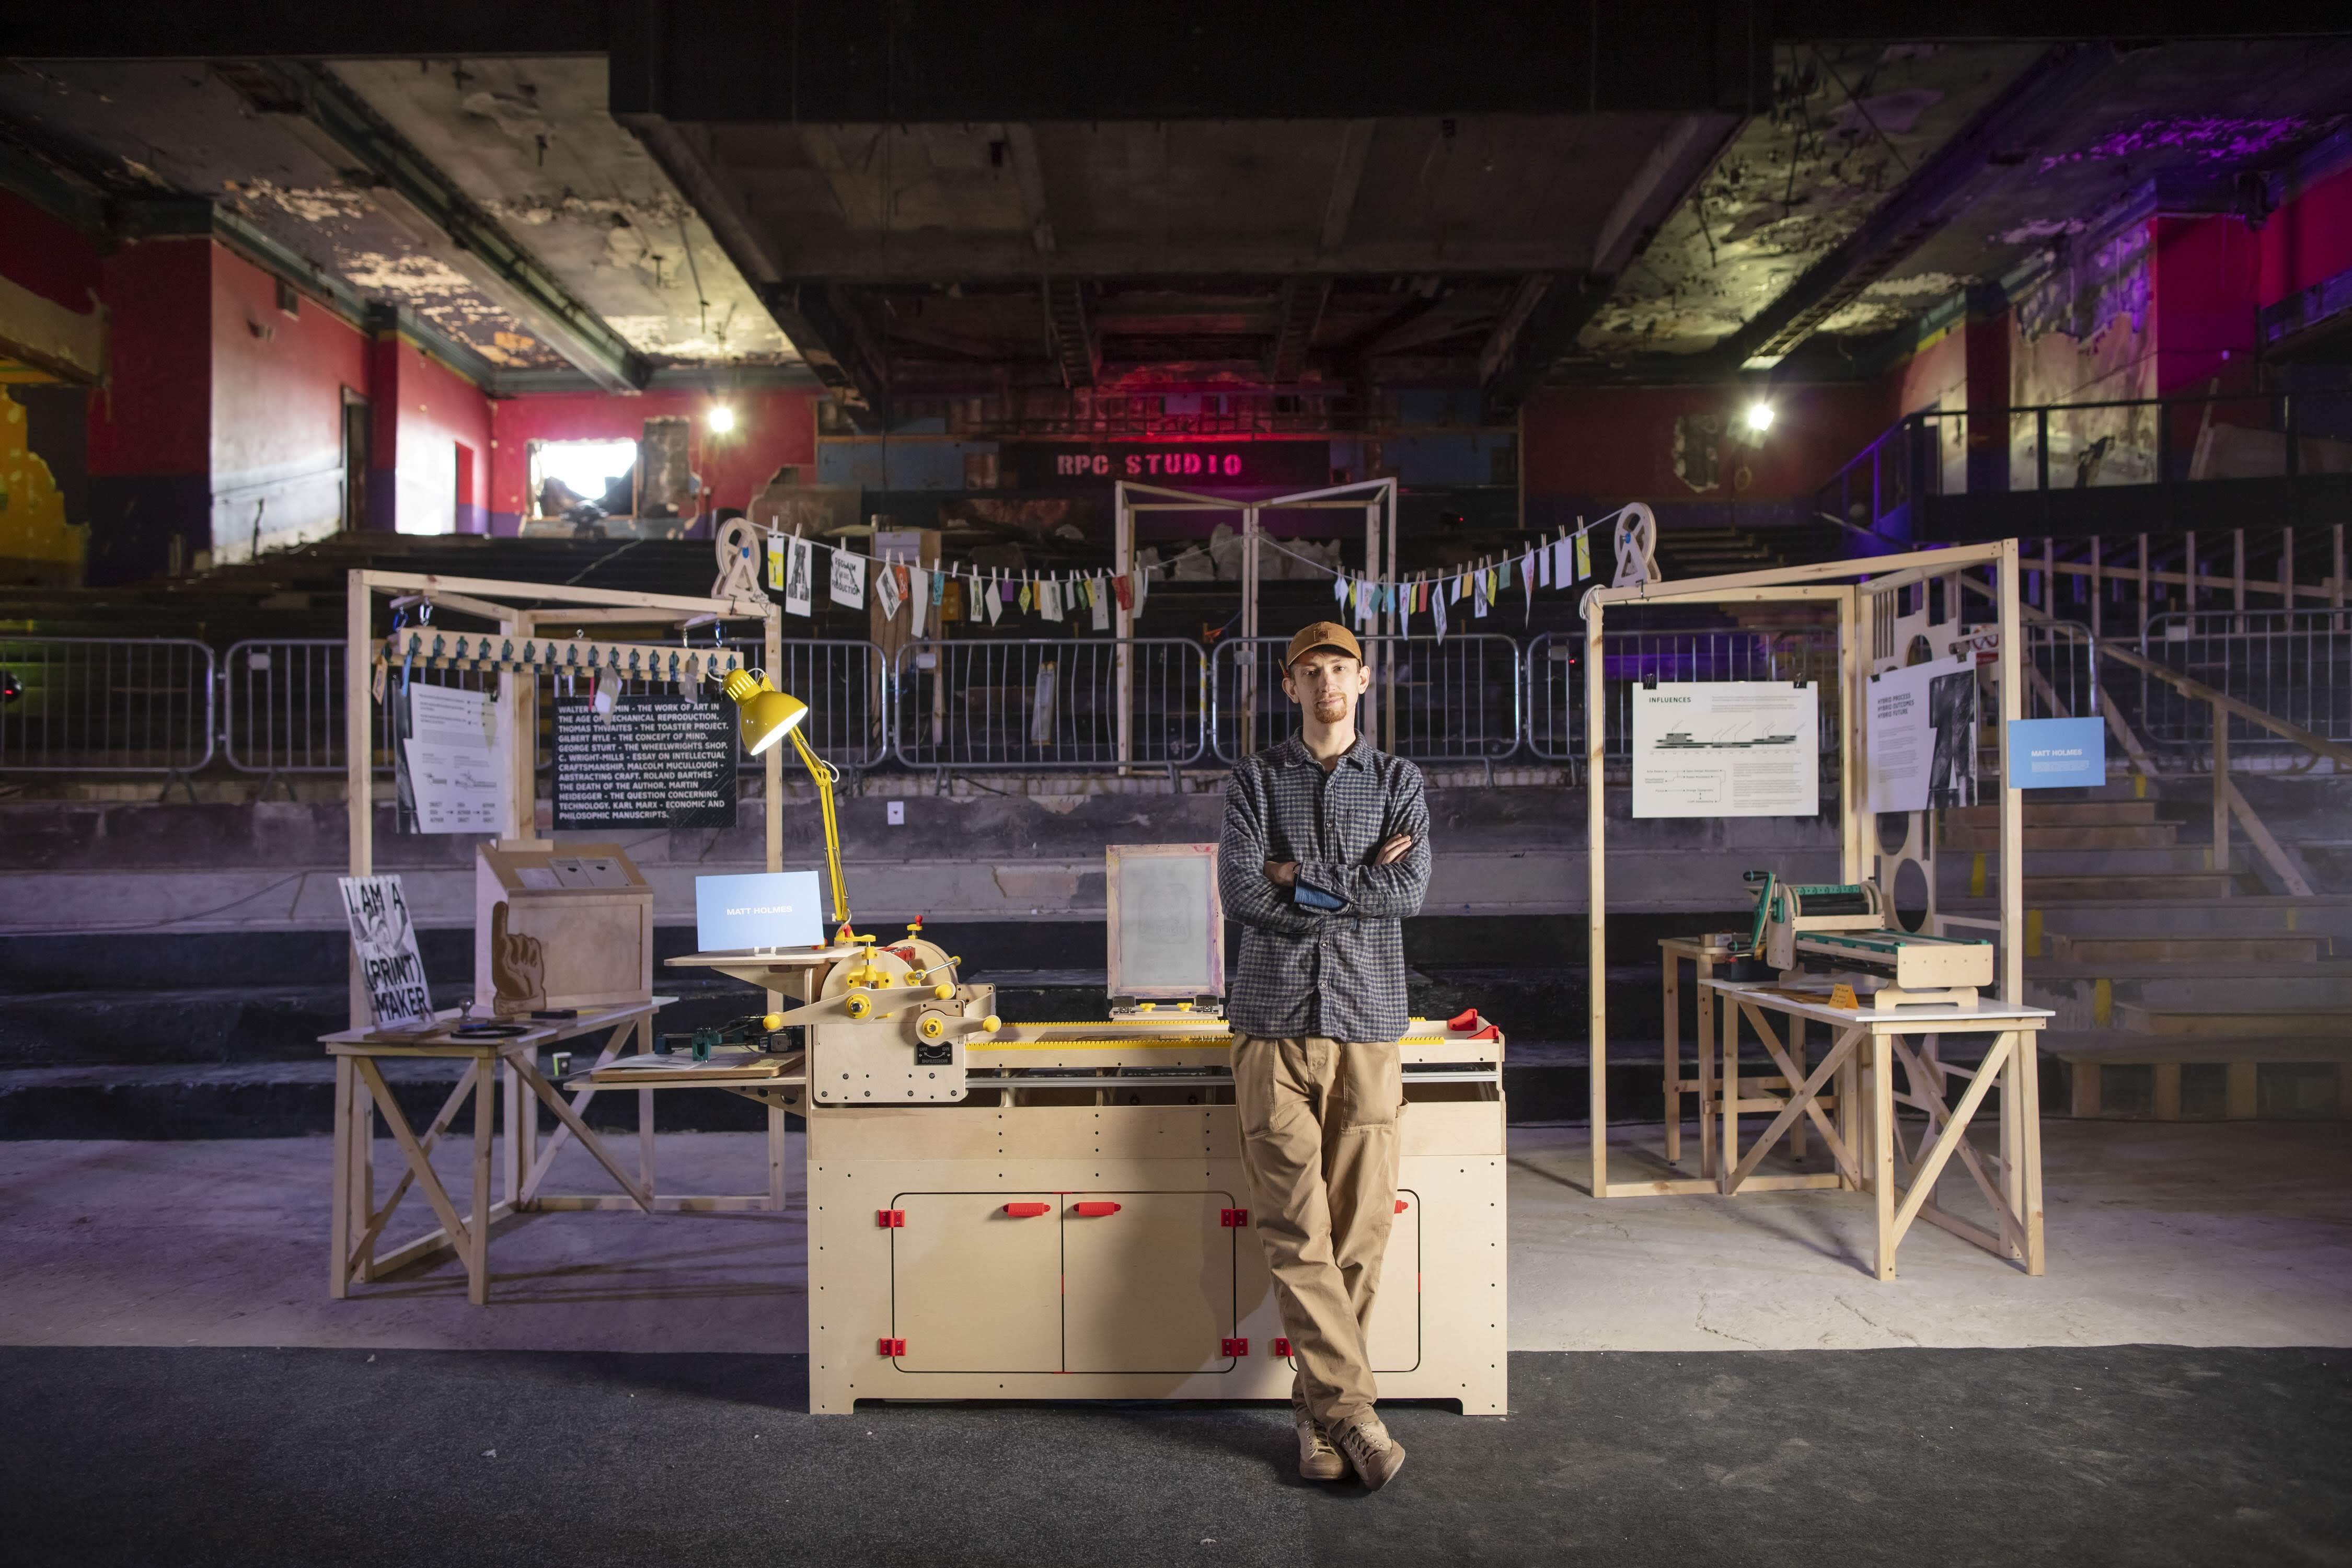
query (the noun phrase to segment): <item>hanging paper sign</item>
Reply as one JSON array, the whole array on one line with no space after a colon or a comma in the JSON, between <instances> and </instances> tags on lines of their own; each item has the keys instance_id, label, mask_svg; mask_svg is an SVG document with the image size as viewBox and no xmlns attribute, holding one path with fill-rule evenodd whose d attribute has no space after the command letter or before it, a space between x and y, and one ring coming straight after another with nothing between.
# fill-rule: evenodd
<instances>
[{"instance_id":1,"label":"hanging paper sign","mask_svg":"<svg viewBox=\"0 0 2352 1568\"><path fill-rule=\"evenodd\" d=\"M771 531L766 541L766 585L772 591L782 591L785 584L785 562L787 552L783 537Z\"/></svg>"},{"instance_id":2,"label":"hanging paper sign","mask_svg":"<svg viewBox=\"0 0 2352 1568\"><path fill-rule=\"evenodd\" d=\"M1442 641L1447 631L1447 616L1446 601L1444 594L1441 593L1433 596L1431 605L1435 635Z\"/></svg>"},{"instance_id":3,"label":"hanging paper sign","mask_svg":"<svg viewBox=\"0 0 2352 1568\"><path fill-rule=\"evenodd\" d=\"M1575 580L1580 582L1592 575L1587 535L1580 531L1574 536L1574 558Z\"/></svg>"},{"instance_id":4,"label":"hanging paper sign","mask_svg":"<svg viewBox=\"0 0 2352 1568\"><path fill-rule=\"evenodd\" d=\"M1003 609L1004 591L1003 584L999 581L982 585L980 592L990 625L998 623Z\"/></svg>"},{"instance_id":5,"label":"hanging paper sign","mask_svg":"<svg viewBox=\"0 0 2352 1568\"><path fill-rule=\"evenodd\" d=\"M1109 595L1103 592L1099 578L1090 584L1089 595L1092 629L1098 633L1109 630Z\"/></svg>"},{"instance_id":6,"label":"hanging paper sign","mask_svg":"<svg viewBox=\"0 0 2352 1568\"><path fill-rule=\"evenodd\" d=\"M863 608L866 601L866 560L845 550L835 548L832 552L829 578L829 595L834 602L851 608Z\"/></svg>"},{"instance_id":7,"label":"hanging paper sign","mask_svg":"<svg viewBox=\"0 0 2352 1568\"><path fill-rule=\"evenodd\" d=\"M788 613L808 617L812 613L813 546L809 540L796 535L787 542L787 562L783 585L784 607Z\"/></svg>"},{"instance_id":8,"label":"hanging paper sign","mask_svg":"<svg viewBox=\"0 0 2352 1568\"><path fill-rule=\"evenodd\" d=\"M919 567L909 568L909 600L913 607L911 632L917 639L923 637L928 610L934 602L932 584L936 574Z\"/></svg>"},{"instance_id":9,"label":"hanging paper sign","mask_svg":"<svg viewBox=\"0 0 2352 1568\"><path fill-rule=\"evenodd\" d=\"M889 563L883 563L875 575L875 598L881 609L886 621L895 619L903 601L896 572Z\"/></svg>"},{"instance_id":10,"label":"hanging paper sign","mask_svg":"<svg viewBox=\"0 0 2352 1568\"><path fill-rule=\"evenodd\" d=\"M1148 597L1150 584L1150 568L1139 565L1132 572L1133 592L1133 613L1139 616L1143 612Z\"/></svg>"},{"instance_id":11,"label":"hanging paper sign","mask_svg":"<svg viewBox=\"0 0 2352 1568\"><path fill-rule=\"evenodd\" d=\"M1038 609L1042 619L1059 623L1064 618L1061 597L1061 584L1048 578L1038 586Z\"/></svg>"},{"instance_id":12,"label":"hanging paper sign","mask_svg":"<svg viewBox=\"0 0 2352 1568\"><path fill-rule=\"evenodd\" d=\"M377 1028L391 1028L430 1021L434 1013L415 932L398 875L338 878L354 948Z\"/></svg>"},{"instance_id":13,"label":"hanging paper sign","mask_svg":"<svg viewBox=\"0 0 2352 1568\"><path fill-rule=\"evenodd\" d=\"M1550 582L1553 586L1565 588L1572 584L1571 541L1565 535L1549 545L1548 552L1550 559Z\"/></svg>"},{"instance_id":14,"label":"hanging paper sign","mask_svg":"<svg viewBox=\"0 0 2352 1568\"><path fill-rule=\"evenodd\" d=\"M412 811L416 832L499 834L504 822L505 769L493 693L416 683L409 687L408 731L402 739L397 784L403 807Z\"/></svg>"},{"instance_id":15,"label":"hanging paper sign","mask_svg":"<svg viewBox=\"0 0 2352 1568\"><path fill-rule=\"evenodd\" d=\"M1964 654L1958 658L1910 666L1873 677L1866 686L1864 733L1868 811L1892 813L1975 805L1974 771L1978 711L1978 679L1973 657Z\"/></svg>"}]
</instances>

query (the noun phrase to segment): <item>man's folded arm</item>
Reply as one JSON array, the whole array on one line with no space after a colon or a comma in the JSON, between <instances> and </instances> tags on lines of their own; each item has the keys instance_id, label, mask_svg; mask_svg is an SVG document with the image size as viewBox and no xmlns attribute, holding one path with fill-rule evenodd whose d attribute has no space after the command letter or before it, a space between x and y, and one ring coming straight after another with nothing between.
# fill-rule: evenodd
<instances>
[{"instance_id":1,"label":"man's folded arm","mask_svg":"<svg viewBox=\"0 0 2352 1568\"><path fill-rule=\"evenodd\" d=\"M1297 879L1345 900L1345 914L1358 918L1401 919L1417 914L1425 898L1432 867L1427 802L1423 776L1417 767L1402 769L1381 841L1401 833L1411 836L1412 845L1404 855L1390 865L1357 865L1330 861L1300 862Z\"/></svg>"},{"instance_id":2,"label":"man's folded arm","mask_svg":"<svg viewBox=\"0 0 2352 1568\"><path fill-rule=\"evenodd\" d=\"M1252 784L1251 769L1236 769L1228 786L1226 812L1220 847L1219 880L1221 899L1227 917L1259 929L1293 935L1306 935L1328 918L1326 914L1294 905L1286 890L1278 888L1265 875L1268 842L1264 823L1264 803Z\"/></svg>"}]
</instances>

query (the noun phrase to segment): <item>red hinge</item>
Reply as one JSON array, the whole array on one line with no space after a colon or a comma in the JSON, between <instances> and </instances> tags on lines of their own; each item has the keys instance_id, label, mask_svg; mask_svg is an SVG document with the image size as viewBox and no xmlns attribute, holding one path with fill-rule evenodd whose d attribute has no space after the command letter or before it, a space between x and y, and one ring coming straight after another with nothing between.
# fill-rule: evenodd
<instances>
[{"instance_id":1,"label":"red hinge","mask_svg":"<svg viewBox=\"0 0 2352 1568\"><path fill-rule=\"evenodd\" d=\"M1249 1352L1249 1341L1245 1338L1226 1338L1222 1341L1221 1355L1229 1358L1245 1357Z\"/></svg>"},{"instance_id":2,"label":"red hinge","mask_svg":"<svg viewBox=\"0 0 2352 1568\"><path fill-rule=\"evenodd\" d=\"M895 1358L907 1355L907 1341L903 1338L886 1338L878 1340L878 1352L881 1356Z\"/></svg>"},{"instance_id":3,"label":"red hinge","mask_svg":"<svg viewBox=\"0 0 2352 1568\"><path fill-rule=\"evenodd\" d=\"M1394 1212L1400 1214L1406 1212L1409 1206L1405 1200L1397 1199L1394 1205Z\"/></svg>"},{"instance_id":4,"label":"red hinge","mask_svg":"<svg viewBox=\"0 0 2352 1568\"><path fill-rule=\"evenodd\" d=\"M1107 1216L1120 1212L1121 1205L1114 1202L1081 1202L1073 1205L1073 1212L1078 1215L1087 1217L1097 1217Z\"/></svg>"},{"instance_id":5,"label":"red hinge","mask_svg":"<svg viewBox=\"0 0 2352 1568\"><path fill-rule=\"evenodd\" d=\"M1249 1224L1249 1211L1244 1208L1225 1208L1221 1210L1221 1226L1227 1228L1247 1227Z\"/></svg>"},{"instance_id":6,"label":"red hinge","mask_svg":"<svg viewBox=\"0 0 2352 1568\"><path fill-rule=\"evenodd\" d=\"M1003 1206L1005 1213L1013 1217L1036 1217L1051 1213L1051 1205L1045 1203L1008 1203Z\"/></svg>"},{"instance_id":7,"label":"red hinge","mask_svg":"<svg viewBox=\"0 0 2352 1568\"><path fill-rule=\"evenodd\" d=\"M1276 1337L1272 1342L1272 1353L1277 1357L1287 1358L1292 1354L1291 1342L1287 1337Z\"/></svg>"},{"instance_id":8,"label":"red hinge","mask_svg":"<svg viewBox=\"0 0 2352 1568\"><path fill-rule=\"evenodd\" d=\"M1446 1027L1451 1031L1463 1032L1470 1030L1477 1025L1478 1014L1475 1006L1448 1020Z\"/></svg>"},{"instance_id":9,"label":"red hinge","mask_svg":"<svg viewBox=\"0 0 2352 1568\"><path fill-rule=\"evenodd\" d=\"M906 1222L905 1211L901 1209L885 1209L877 1211L877 1228L904 1228Z\"/></svg>"}]
</instances>

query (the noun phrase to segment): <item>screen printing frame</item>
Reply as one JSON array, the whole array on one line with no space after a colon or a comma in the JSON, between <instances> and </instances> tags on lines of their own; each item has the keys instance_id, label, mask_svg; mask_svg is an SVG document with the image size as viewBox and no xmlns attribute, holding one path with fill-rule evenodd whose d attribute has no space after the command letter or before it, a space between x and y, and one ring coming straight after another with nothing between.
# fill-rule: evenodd
<instances>
[{"instance_id":1,"label":"screen printing frame","mask_svg":"<svg viewBox=\"0 0 2352 1568\"><path fill-rule=\"evenodd\" d=\"M1191 1000L1205 996L1223 998L1225 993L1223 919L1218 886L1218 846L1213 843L1115 845L1106 846L1107 957L1108 994L1113 998ZM1207 966L1202 985L1137 985L1126 979L1122 941L1123 873L1126 861L1181 859L1204 860L1208 873L1205 892Z\"/></svg>"},{"instance_id":2,"label":"screen printing frame","mask_svg":"<svg viewBox=\"0 0 2352 1568\"><path fill-rule=\"evenodd\" d=\"M1706 605L1812 601L1835 606L1839 638L1838 786L1840 881L1863 881L1879 850L1875 815L1868 813L1861 691L1874 663L1873 618L1889 606L1885 595L1915 584L1986 570L1996 614L1999 772L1998 919L1990 922L1938 914L1937 925L1972 924L1990 932L1996 943L1999 997L2011 1005L2024 1003L2021 794L2007 784L2010 724L2022 715L2018 542L2011 540L1686 580L1598 588L1586 599L1585 696L1588 717L1606 713L1603 626L1610 606L1643 605ZM1597 980L1589 989L1591 1193L1597 1198L1720 1193L1717 1180L1705 1175L1610 1182L1607 1110L1608 988ZM1594 977L1607 974L1606 724L1589 717L1586 737L1588 835L1588 963ZM1987 586L1970 580L1965 587L1983 594ZM1667 1063L1668 1075L1679 1076L1679 1063ZM1699 1050L1712 1049L1713 1041L1702 1037Z\"/></svg>"}]
</instances>

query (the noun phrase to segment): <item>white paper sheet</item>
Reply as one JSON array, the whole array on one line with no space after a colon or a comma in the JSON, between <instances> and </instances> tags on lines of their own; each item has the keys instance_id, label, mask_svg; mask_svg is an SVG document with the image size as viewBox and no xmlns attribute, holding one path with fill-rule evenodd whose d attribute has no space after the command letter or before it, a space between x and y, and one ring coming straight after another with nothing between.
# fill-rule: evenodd
<instances>
[{"instance_id":1,"label":"white paper sheet","mask_svg":"<svg viewBox=\"0 0 2352 1568\"><path fill-rule=\"evenodd\" d=\"M1914 665L1873 678L1866 687L1865 749L1868 811L1906 812L1973 804L1975 796L1973 772L1978 696L1974 655L1966 654L1953 658Z\"/></svg>"},{"instance_id":2,"label":"white paper sheet","mask_svg":"<svg viewBox=\"0 0 2352 1568\"><path fill-rule=\"evenodd\" d=\"M1811 816L1818 814L1820 695L1813 686L1785 682L1662 682L1654 687L1636 686L1633 693L1633 817Z\"/></svg>"},{"instance_id":3,"label":"white paper sheet","mask_svg":"<svg viewBox=\"0 0 2352 1568\"><path fill-rule=\"evenodd\" d=\"M498 833L502 830L504 774L497 736L496 700L492 693L418 684L409 687L411 733L403 742L420 833Z\"/></svg>"}]
</instances>

